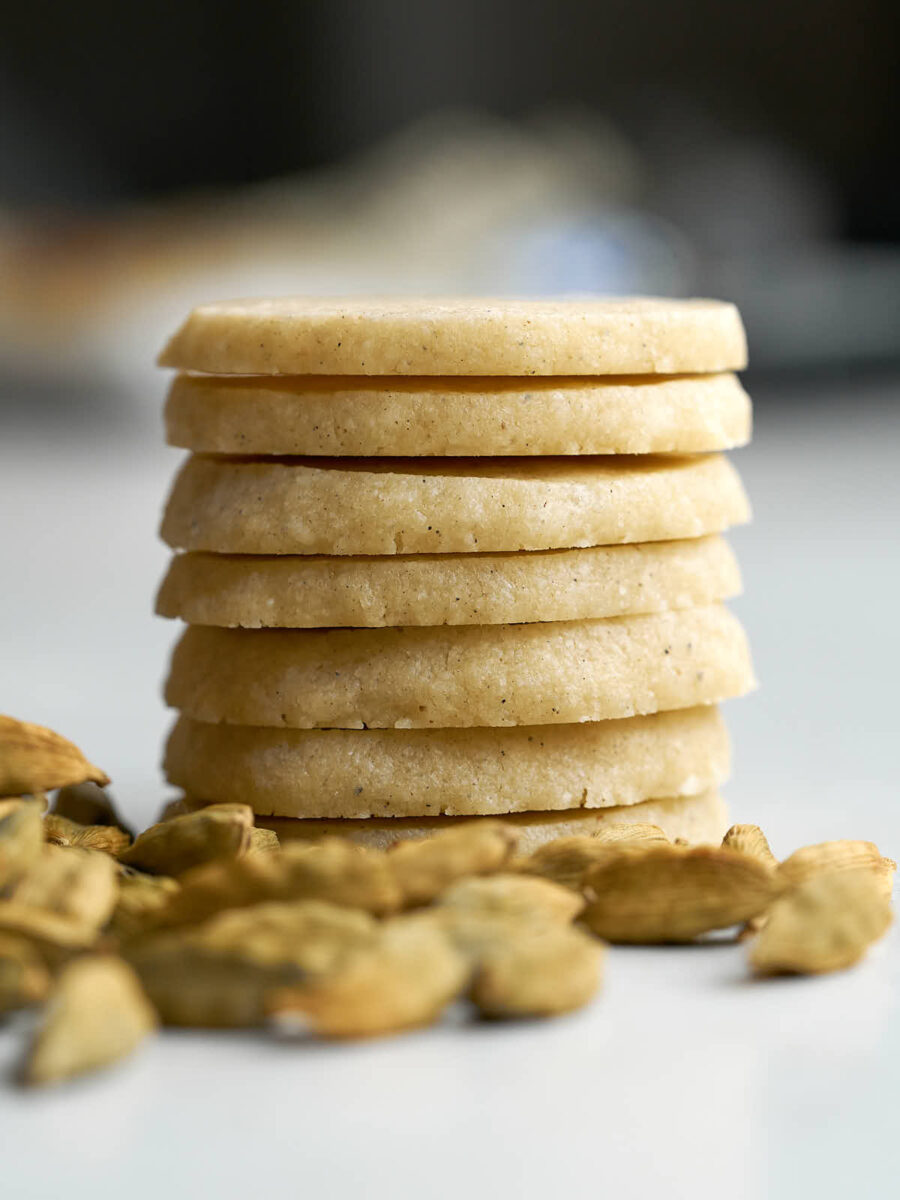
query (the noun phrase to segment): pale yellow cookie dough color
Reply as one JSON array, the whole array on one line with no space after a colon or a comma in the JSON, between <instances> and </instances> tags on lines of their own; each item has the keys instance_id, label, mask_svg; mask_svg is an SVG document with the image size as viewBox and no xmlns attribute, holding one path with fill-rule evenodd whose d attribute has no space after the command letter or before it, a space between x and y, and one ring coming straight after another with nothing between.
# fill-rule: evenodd
<instances>
[{"instance_id":1,"label":"pale yellow cookie dough color","mask_svg":"<svg viewBox=\"0 0 900 1200\"><path fill-rule=\"evenodd\" d=\"M203 453L250 455L365 456L481 456L688 453L723 450L747 443L751 429L751 402L733 373L673 377L465 378L423 379L395 377L228 377L179 374L172 383L165 410L167 439L173 445Z\"/></svg>"},{"instance_id":2,"label":"pale yellow cookie dough color","mask_svg":"<svg viewBox=\"0 0 900 1200\"><path fill-rule=\"evenodd\" d=\"M202 552L174 555L157 597L157 614L197 625L254 628L362 627L503 624L597 618L691 608L731 598L740 592L741 580L736 558L724 538L716 535L696 539L563 550L460 555L398 555L379 557L221 555Z\"/></svg>"},{"instance_id":3,"label":"pale yellow cookie dough color","mask_svg":"<svg viewBox=\"0 0 900 1200\"><path fill-rule=\"evenodd\" d=\"M391 628L375 630L245 631L196 627L186 630L174 652L166 690L166 702L194 719L215 723L298 728L397 729L558 724L599 721L718 702L747 692L755 683L747 643L741 624L723 605L683 611L594 621L484 626Z\"/></svg>"},{"instance_id":4,"label":"pale yellow cookie dough color","mask_svg":"<svg viewBox=\"0 0 900 1200\"><path fill-rule=\"evenodd\" d=\"M459 553L549 549L699 537L747 520L750 508L738 474L723 455L686 456L478 459L221 459L195 455L188 459L177 476L162 522L162 538L173 548L231 553L374 555L409 553Z\"/></svg>"},{"instance_id":5,"label":"pale yellow cookie dough color","mask_svg":"<svg viewBox=\"0 0 900 1200\"><path fill-rule=\"evenodd\" d=\"M729 739L717 709L706 707L590 724L495 728L405 730L309 730L260 728L203 723L181 716L173 729L166 749L165 768L169 782L204 800L245 802L260 814L299 817L338 817L464 815L631 804L655 797L693 794L719 784L728 776Z\"/></svg>"},{"instance_id":6,"label":"pale yellow cookie dough color","mask_svg":"<svg viewBox=\"0 0 900 1200\"><path fill-rule=\"evenodd\" d=\"M290 297L222 302L196 308L162 351L159 365L209 374L482 376L679 374L741 370L746 364L746 338L736 306L719 301L636 298L548 300L438 299L412 300Z\"/></svg>"}]
</instances>

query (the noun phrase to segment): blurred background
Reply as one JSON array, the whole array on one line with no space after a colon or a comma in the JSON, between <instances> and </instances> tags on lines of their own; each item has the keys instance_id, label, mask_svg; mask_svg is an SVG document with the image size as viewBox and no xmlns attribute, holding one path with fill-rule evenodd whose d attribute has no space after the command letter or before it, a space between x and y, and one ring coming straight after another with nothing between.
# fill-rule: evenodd
<instances>
[{"instance_id":1,"label":"blurred background","mask_svg":"<svg viewBox=\"0 0 900 1200\"><path fill-rule=\"evenodd\" d=\"M161 0L151 5L53 0L8 12L0 47L0 370L21 385L7 391L6 403L49 404L60 377L86 410L107 395L121 416L121 390L146 371L164 334L189 305L211 298L277 292L633 292L727 296L740 304L749 327L755 369L794 370L891 364L900 354L900 171L896 168L900 86L896 69L900 10L894 0L619 0L329 0L259 0L251 7L221 0Z\"/></svg>"},{"instance_id":2,"label":"blurred background","mask_svg":"<svg viewBox=\"0 0 900 1200\"><path fill-rule=\"evenodd\" d=\"M734 709L739 765L733 798L800 786L843 805L847 786L894 786L894 695L881 664L897 661L898 381L900 374L900 176L897 167L900 8L894 0L465 0L316 2L161 0L151 5L54 1L5 7L0 58L0 508L5 585L0 591L0 700L7 709L63 728L149 804L160 799L155 762L165 719L157 691L173 629L150 617L151 597L166 558L154 530L176 454L163 448L159 408L166 382L152 361L165 336L195 302L269 293L642 293L723 296L740 304L749 331L758 438L738 459L756 505L757 524L736 536L748 580L741 611L750 626L765 692Z\"/></svg>"}]
</instances>

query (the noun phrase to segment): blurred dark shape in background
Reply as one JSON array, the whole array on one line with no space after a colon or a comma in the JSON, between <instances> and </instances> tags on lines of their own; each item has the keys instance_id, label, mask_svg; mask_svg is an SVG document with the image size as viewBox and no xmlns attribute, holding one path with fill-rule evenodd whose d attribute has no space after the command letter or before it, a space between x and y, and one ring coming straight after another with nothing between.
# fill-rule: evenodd
<instances>
[{"instance_id":1,"label":"blurred dark shape in background","mask_svg":"<svg viewBox=\"0 0 900 1200\"><path fill-rule=\"evenodd\" d=\"M142 5L51 2L6 13L0 47L0 371L14 382L0 391L0 402L50 396L62 378L96 400L105 384L139 392L164 334L192 303L237 294L304 292L656 293L718 295L737 300L745 314L756 368L791 370L892 364L900 359L900 173L897 169L899 4L894 0L533 0L467 0L306 2L181 0Z\"/></svg>"}]
</instances>

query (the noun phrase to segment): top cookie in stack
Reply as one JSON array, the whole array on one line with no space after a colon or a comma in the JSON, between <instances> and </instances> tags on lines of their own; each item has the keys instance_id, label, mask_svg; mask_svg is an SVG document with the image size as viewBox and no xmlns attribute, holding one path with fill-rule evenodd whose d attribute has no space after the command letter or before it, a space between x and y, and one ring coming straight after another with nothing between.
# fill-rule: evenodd
<instances>
[{"instance_id":1,"label":"top cookie in stack","mask_svg":"<svg viewBox=\"0 0 900 1200\"><path fill-rule=\"evenodd\" d=\"M739 477L720 452L749 440L751 403L732 372L745 365L745 336L735 307L713 301L334 301L287 299L213 304L196 310L164 350L162 365L179 368L165 409L169 442L193 451L175 481L163 522L163 538L178 551L159 594L158 611L190 624L175 650L165 696L182 713L167 746L166 773L194 801L241 800L305 837L334 831L377 844L464 816L510 814L529 842L613 821L653 819L675 837L714 838L726 818L716 789L728 772L728 744L715 704L753 686L744 632L721 603L740 589L736 563L720 532L749 516Z\"/></svg>"}]
</instances>

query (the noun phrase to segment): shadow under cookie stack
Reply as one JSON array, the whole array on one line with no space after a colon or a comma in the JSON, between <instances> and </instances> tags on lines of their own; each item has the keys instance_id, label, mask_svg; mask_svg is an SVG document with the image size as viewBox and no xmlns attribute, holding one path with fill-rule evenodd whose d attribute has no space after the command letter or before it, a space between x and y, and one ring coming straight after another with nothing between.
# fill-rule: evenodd
<instances>
[{"instance_id":1,"label":"shadow under cookie stack","mask_svg":"<svg viewBox=\"0 0 900 1200\"><path fill-rule=\"evenodd\" d=\"M570 833L594 833L607 822L648 822L695 843L720 838L728 822L718 788L729 772L729 744L717 704L752 688L753 674L743 629L722 603L740 590L739 570L721 531L749 518L747 501L736 471L720 452L750 438L750 401L732 372L746 365L744 332L735 307L712 301L333 301L286 299L215 304L195 309L161 356L161 365L178 368L165 409L168 441L192 452L178 474L166 508L161 535L176 553L160 591L157 612L188 623L174 651L165 697L180 713L166 750L166 778L185 792L185 804L244 801L283 836L344 835L375 846L433 831L455 820L495 816L517 824L523 848Z\"/></svg>"}]
</instances>

